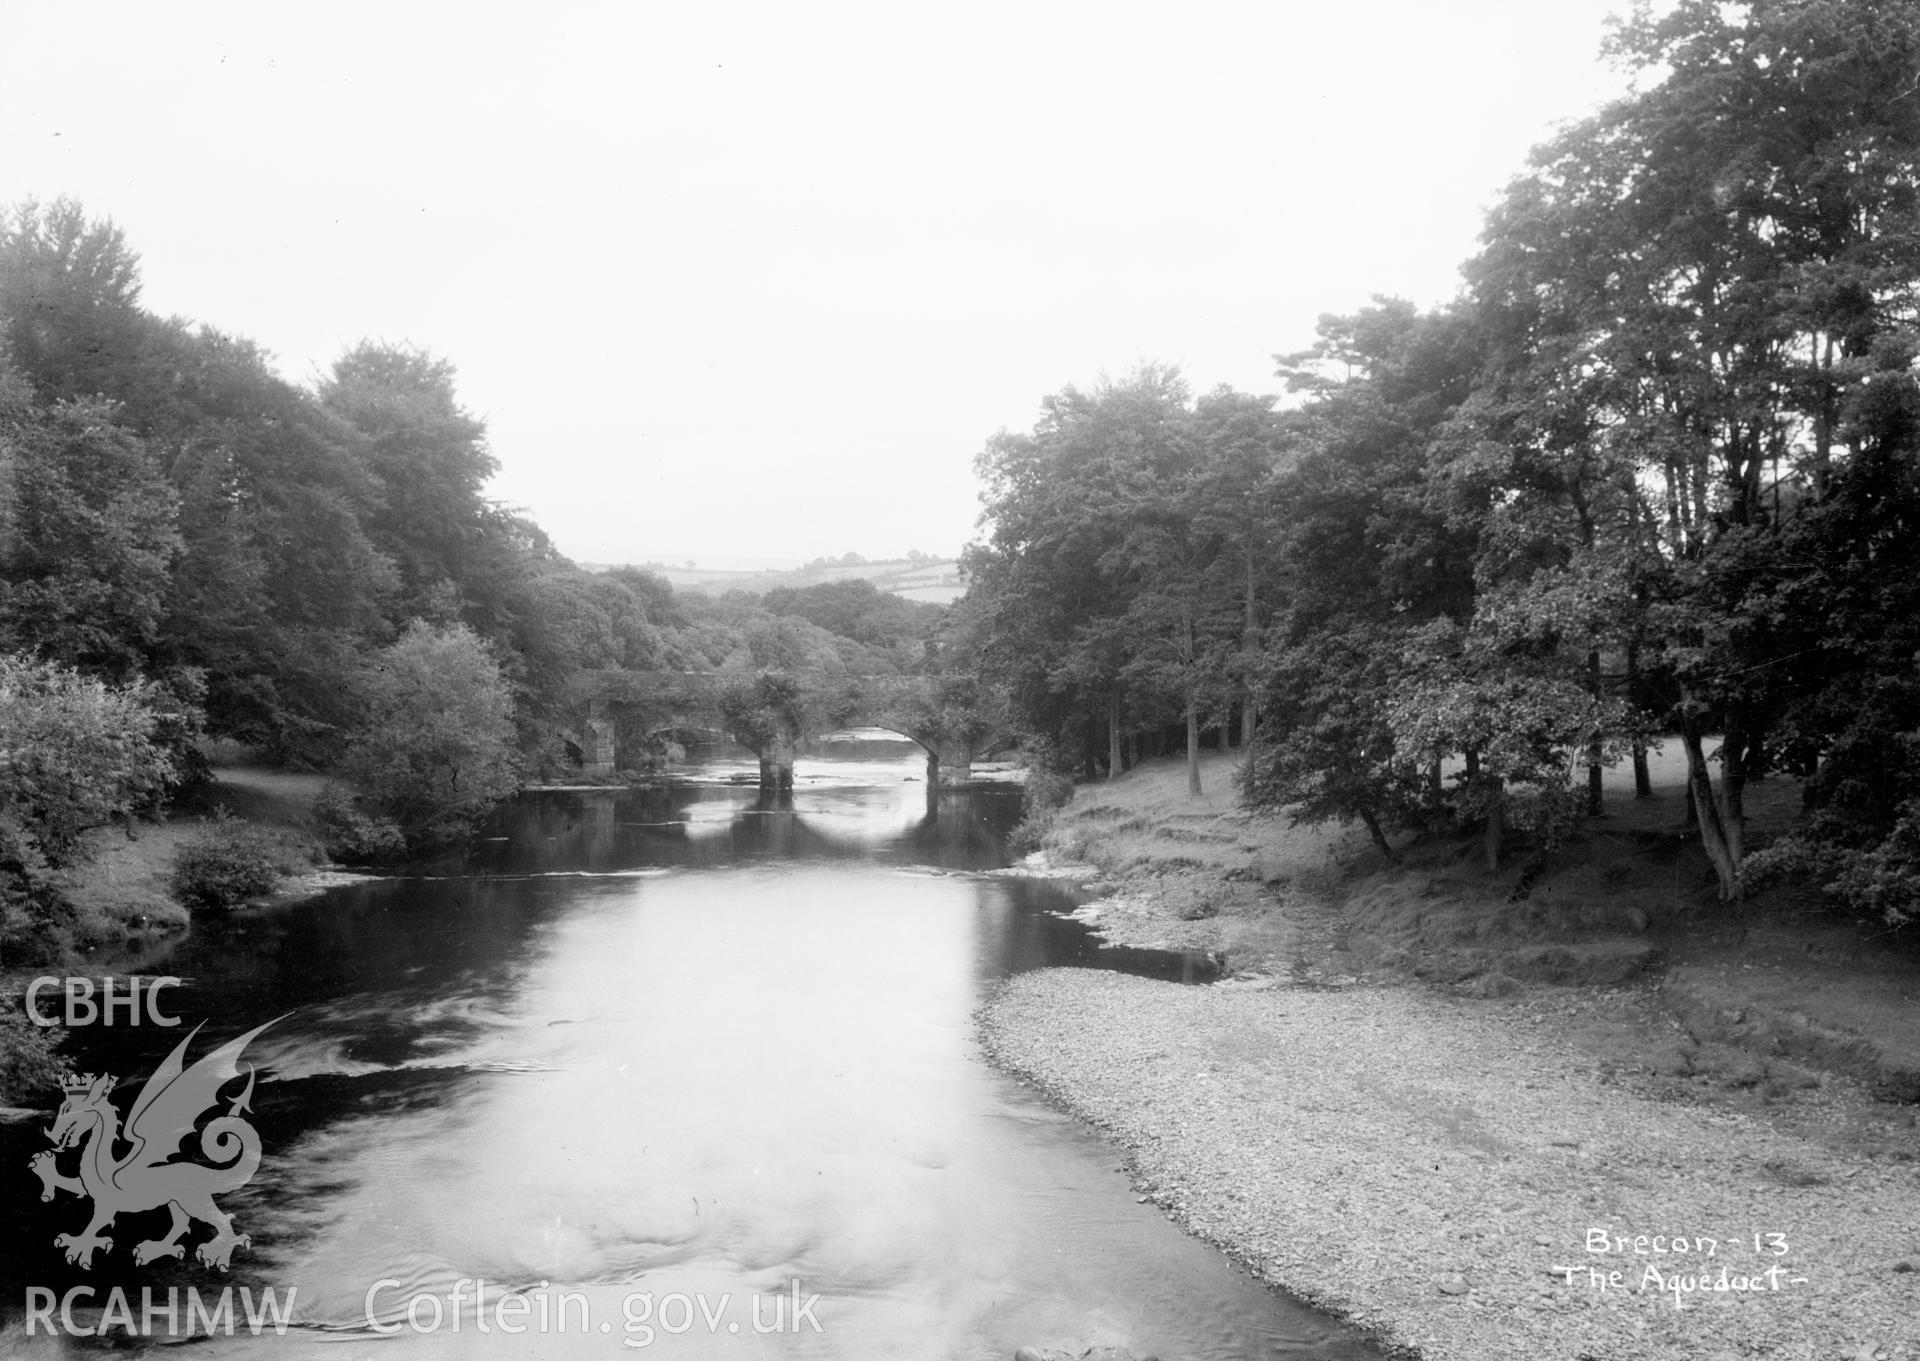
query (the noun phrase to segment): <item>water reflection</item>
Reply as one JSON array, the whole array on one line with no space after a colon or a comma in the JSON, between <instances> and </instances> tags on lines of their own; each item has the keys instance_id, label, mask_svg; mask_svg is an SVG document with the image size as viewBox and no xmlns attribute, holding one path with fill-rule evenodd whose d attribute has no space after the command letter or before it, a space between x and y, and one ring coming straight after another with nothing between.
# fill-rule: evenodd
<instances>
[{"instance_id":1,"label":"water reflection","mask_svg":"<svg viewBox=\"0 0 1920 1361\"><path fill-rule=\"evenodd\" d=\"M736 1313L648 1337L649 1351L681 1356L1008 1356L1020 1343L1110 1342L1181 1356L1364 1355L1364 1347L1256 1287L1132 1198L1105 1145L978 1060L969 1019L992 981L1018 970L1067 961L1191 976L1196 960L1101 950L1082 928L1042 909L1065 901L1053 885L959 872L995 865L1013 800L980 790L937 796L904 780L804 782L786 807L726 785L525 798L482 841L417 878L362 885L298 907L244 915L198 932L175 960L181 1011L223 1037L287 1012L248 1052L265 1070L254 1103L267 1158L253 1182L223 1199L253 1243L235 1258L234 1283L298 1288L300 1326L283 1338L207 1342L213 1355L422 1355L612 1355L636 1338L622 1305L640 1292L728 1297ZM41 1207L25 1174L5 1187L11 1224L0 1299L15 1309L26 1285L224 1285L222 1277L176 1264L136 1271L124 1249L90 1274L66 1266L49 1244L79 1213L71 1197ZM595 1332L480 1333L469 1280L534 1298L584 1297ZM176 1036L97 1031L81 1060L106 1072L144 1073ZM820 1330L754 1335L747 1302L794 1289L819 1299ZM437 1330L376 1338L366 1313L372 1289L374 1324L402 1323L413 1295L465 1296ZM0 1163L17 1167L41 1136L16 1124L0 1140Z\"/></svg>"},{"instance_id":2,"label":"water reflection","mask_svg":"<svg viewBox=\"0 0 1920 1361\"><path fill-rule=\"evenodd\" d=\"M868 785L821 782L780 796L737 785L686 785L603 792L555 792L527 795L470 847L425 867L433 874L608 873L665 866L712 867L765 859L872 860L964 870L990 869L1004 863L1004 835L1017 812L1017 796L1010 791L982 789L931 791L923 784Z\"/></svg>"}]
</instances>

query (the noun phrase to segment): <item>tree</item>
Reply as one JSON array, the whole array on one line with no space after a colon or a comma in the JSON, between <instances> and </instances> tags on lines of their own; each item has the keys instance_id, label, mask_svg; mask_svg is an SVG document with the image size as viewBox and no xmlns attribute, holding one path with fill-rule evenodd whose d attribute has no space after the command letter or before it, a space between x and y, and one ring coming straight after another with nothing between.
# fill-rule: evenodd
<instances>
[{"instance_id":1,"label":"tree","mask_svg":"<svg viewBox=\"0 0 1920 1361\"><path fill-rule=\"evenodd\" d=\"M409 844L418 848L441 843L463 834L517 786L511 693L488 646L466 625L414 622L370 663L360 683L368 718L349 750L342 770L374 807L398 825Z\"/></svg>"},{"instance_id":2,"label":"tree","mask_svg":"<svg viewBox=\"0 0 1920 1361\"><path fill-rule=\"evenodd\" d=\"M114 685L62 666L9 653L0 653L0 942L12 947L20 929L43 921L59 905L51 874L85 857L84 835L90 828L129 819L155 805L175 769L159 740L155 688L143 682Z\"/></svg>"},{"instance_id":3,"label":"tree","mask_svg":"<svg viewBox=\"0 0 1920 1361\"><path fill-rule=\"evenodd\" d=\"M1275 559L1280 510L1277 498L1278 477L1297 456L1291 432L1274 410L1274 397L1241 394L1223 386L1200 398L1193 413L1194 436L1203 453L1194 490L1194 515L1199 528L1218 537L1222 554L1219 571L1236 577L1241 606L1239 652L1235 667L1242 692L1242 742L1251 742L1257 732L1260 685L1259 669L1263 632L1272 619L1278 588L1267 565Z\"/></svg>"},{"instance_id":4,"label":"tree","mask_svg":"<svg viewBox=\"0 0 1920 1361\"><path fill-rule=\"evenodd\" d=\"M281 760L323 763L338 754L340 735L358 718L346 702L351 674L364 648L392 636L384 610L398 583L393 564L371 543L363 523L379 499L380 485L354 454L354 432L307 393L277 377L259 347L216 331L169 325L157 330L151 353L173 375L164 402L142 418L150 441L164 452L178 504L182 544L158 651L173 665L197 667L208 674L207 716L213 732L262 746Z\"/></svg>"},{"instance_id":5,"label":"tree","mask_svg":"<svg viewBox=\"0 0 1920 1361\"><path fill-rule=\"evenodd\" d=\"M1744 892L1744 783L1766 768L1783 673L1771 600L1796 572L1780 551L1787 521L1828 496L1842 464L1856 457L1843 420L1887 339L1914 327L1920 237L1920 106L1894 95L1920 66L1920 13L1887 0L1728 4L1683 0L1657 17L1644 7L1618 28L1611 51L1657 81L1544 145L1488 222L1487 249L1473 268L1476 299L1520 328L1508 371L1531 370L1536 421L1585 412L1586 431L1542 444L1563 456L1587 450L1627 473L1634 494L1622 497L1641 544L1635 588L1646 604L1633 645L1669 702L1690 766L1703 843L1728 900ZM1707 742L1719 732L1720 781L1712 780ZM1537 382L1550 366L1562 397Z\"/></svg>"},{"instance_id":6,"label":"tree","mask_svg":"<svg viewBox=\"0 0 1920 1361\"><path fill-rule=\"evenodd\" d=\"M657 628L676 629L686 623L671 582L657 572L631 566L619 566L606 573L607 578L622 585L639 603L645 617Z\"/></svg>"},{"instance_id":7,"label":"tree","mask_svg":"<svg viewBox=\"0 0 1920 1361\"><path fill-rule=\"evenodd\" d=\"M1772 741L1779 766L1802 778L1806 816L1792 834L1748 857L1749 874L1797 872L1833 892L1852 907L1894 926L1912 922L1920 899L1920 667L1920 580L1908 566L1920 559L1920 385L1911 371L1911 341L1884 349L1874 379L1851 394L1837 427L1842 441L1856 451L1833 469L1828 495L1782 526L1780 550L1792 569L1766 585L1778 706Z\"/></svg>"},{"instance_id":8,"label":"tree","mask_svg":"<svg viewBox=\"0 0 1920 1361\"><path fill-rule=\"evenodd\" d=\"M862 577L795 587L777 587L764 593L761 604L772 614L799 616L824 629L910 662L916 657L943 612L940 606L908 600L880 589Z\"/></svg>"},{"instance_id":9,"label":"tree","mask_svg":"<svg viewBox=\"0 0 1920 1361\"><path fill-rule=\"evenodd\" d=\"M1109 560L1134 578L1135 585L1120 623L1119 637L1128 658L1119 675L1129 689L1152 697L1170 696L1184 719L1189 796L1200 797L1199 741L1203 709L1224 697L1242 634L1230 578L1222 582L1220 569L1226 566L1223 542L1195 515L1194 473L1188 471L1164 491L1164 502L1145 505L1129 524Z\"/></svg>"},{"instance_id":10,"label":"tree","mask_svg":"<svg viewBox=\"0 0 1920 1361\"><path fill-rule=\"evenodd\" d=\"M138 306L140 287L138 260L112 222L88 220L80 204L63 197L46 206L30 200L0 213L0 342L43 399L128 396L146 380L144 353L148 319Z\"/></svg>"},{"instance_id":11,"label":"tree","mask_svg":"<svg viewBox=\"0 0 1920 1361\"><path fill-rule=\"evenodd\" d=\"M81 853L81 836L93 827L128 819L154 802L173 772L167 756L155 739L158 722L152 685L142 682L116 686L55 664L0 652L0 823L11 842L55 869L73 862Z\"/></svg>"},{"instance_id":12,"label":"tree","mask_svg":"<svg viewBox=\"0 0 1920 1361\"><path fill-rule=\"evenodd\" d=\"M964 560L989 675L1006 688L1022 726L1069 749L1082 748L1089 773L1098 762L1096 735L1104 726L1108 774L1118 774L1122 761L1121 716L1127 705L1125 669L1134 658L1137 639L1127 617L1145 577L1147 546L1137 535L1129 552L1129 533L1141 517L1178 502L1192 468L1187 387L1175 368L1147 364L1120 381L1106 380L1087 392L1071 387L1043 400L1040 420L1029 435L1001 432L976 460L984 483L986 539L969 547Z\"/></svg>"},{"instance_id":13,"label":"tree","mask_svg":"<svg viewBox=\"0 0 1920 1361\"><path fill-rule=\"evenodd\" d=\"M1240 775L1241 796L1251 807L1287 810L1294 822L1359 821L1387 860L1396 858L1387 829L1419 814L1423 792L1418 763L1399 748L1390 718L1400 629L1355 623L1343 628L1322 628L1292 636L1287 647L1273 649L1263 675L1261 706L1262 738Z\"/></svg>"},{"instance_id":14,"label":"tree","mask_svg":"<svg viewBox=\"0 0 1920 1361\"><path fill-rule=\"evenodd\" d=\"M1548 852L1565 840L1578 818L1571 783L1576 757L1583 753L1600 763L1614 758L1620 747L1606 736L1623 732L1629 724L1619 701L1592 693L1582 667L1574 665L1531 600L1483 600L1471 628L1464 630L1448 619L1437 620L1404 639L1409 655L1390 690L1386 717L1397 751L1427 758L1473 752L1474 770L1460 810L1482 822L1487 871L1499 870L1506 829L1515 822L1534 833L1538 850Z\"/></svg>"},{"instance_id":15,"label":"tree","mask_svg":"<svg viewBox=\"0 0 1920 1361\"><path fill-rule=\"evenodd\" d=\"M1395 705L1423 629L1439 621L1464 624L1475 603L1474 559L1479 523L1470 497L1455 484L1432 477L1433 451L1448 423L1471 394L1479 358L1470 319L1457 309L1422 315L1400 300L1381 299L1352 317L1323 316L1318 344L1305 353L1279 357L1280 370L1294 390L1309 394L1290 436L1299 453L1274 482L1274 617L1265 631L1259 746L1242 775L1242 796L1254 808L1288 808L1299 820L1358 820L1390 858L1392 826L1436 811L1440 750L1396 723Z\"/></svg>"},{"instance_id":16,"label":"tree","mask_svg":"<svg viewBox=\"0 0 1920 1361\"><path fill-rule=\"evenodd\" d=\"M173 557L180 549L175 499L144 442L117 422L118 410L101 399L61 400L46 408L0 406L0 453L10 470L11 496L0 539L0 647L37 652L48 659L122 677L136 673L158 637L165 611Z\"/></svg>"},{"instance_id":17,"label":"tree","mask_svg":"<svg viewBox=\"0 0 1920 1361\"><path fill-rule=\"evenodd\" d=\"M444 608L450 593L455 609L491 531L512 527L493 524L494 513L480 493L498 466L485 444L485 425L458 404L453 364L416 348L381 344L364 341L339 359L319 392L321 404L354 431L357 456L373 476L378 491L364 523L376 547L397 566L399 578L397 609L402 617L426 617Z\"/></svg>"}]
</instances>

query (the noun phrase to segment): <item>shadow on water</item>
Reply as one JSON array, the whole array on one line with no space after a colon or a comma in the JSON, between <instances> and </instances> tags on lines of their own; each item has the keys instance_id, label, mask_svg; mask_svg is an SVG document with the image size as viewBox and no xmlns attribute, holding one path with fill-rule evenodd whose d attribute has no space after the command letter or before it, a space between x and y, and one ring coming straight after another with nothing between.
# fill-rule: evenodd
<instances>
[{"instance_id":1,"label":"shadow on water","mask_svg":"<svg viewBox=\"0 0 1920 1361\"><path fill-rule=\"evenodd\" d=\"M621 1354L638 1348L678 1356L1008 1357L1018 1345L1124 1345L1181 1357L1376 1355L1349 1331L1262 1288L1135 1200L1105 1143L978 1059L970 1016L996 981L1022 970L1070 963L1195 982L1211 975L1203 958L1109 949L1059 912L1074 900L1060 885L998 874L1017 790L926 791L911 756L807 761L788 801L715 780L616 792L528 794L469 846L406 877L339 889L313 902L203 922L166 965L187 981L167 996L188 1025L207 1023L194 1053L276 1016L245 1056L261 1070L251 1115L266 1153L254 1178L220 1198L250 1240L225 1276L192 1261L133 1266L130 1245L165 1228L164 1214L130 1215L89 1271L67 1264L51 1240L84 1225L85 1208L69 1194L43 1205L25 1160L46 1145L46 1119L0 1127L0 1197L14 1231L0 1245L0 1301L10 1349L51 1354L103 1345L21 1333L25 1290L90 1288L73 1318L95 1323L110 1289L145 1290L297 1289L296 1327L275 1338L209 1338L196 1354L342 1356L340 1341L416 1356ZM118 1028L77 1032L71 1062L137 1086L185 1031ZM750 1305L786 1299L788 1329L756 1333ZM493 1329L504 1297L526 1300L527 1332ZM817 1293L817 1333L790 1311ZM650 1312L677 1294L692 1315Z\"/></svg>"}]
</instances>

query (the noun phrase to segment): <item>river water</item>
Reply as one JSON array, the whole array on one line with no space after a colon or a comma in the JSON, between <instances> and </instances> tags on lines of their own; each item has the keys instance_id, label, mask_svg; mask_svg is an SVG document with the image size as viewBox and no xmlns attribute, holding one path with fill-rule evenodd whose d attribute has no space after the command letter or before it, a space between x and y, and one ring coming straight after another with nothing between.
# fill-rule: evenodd
<instances>
[{"instance_id":1,"label":"river water","mask_svg":"<svg viewBox=\"0 0 1920 1361\"><path fill-rule=\"evenodd\" d=\"M224 1275L192 1260L134 1266L131 1245L165 1230L164 1212L127 1216L90 1271L66 1264L52 1237L84 1228L87 1210L72 1194L43 1205L25 1159L46 1146L46 1119L0 1127L7 1238L0 1250L4 1348L41 1356L99 1349L25 1318L29 1286L75 1300L71 1323L91 1328L119 1285L139 1325L140 1291L194 1290L210 1306L225 1286L297 1291L291 1326L280 1337L239 1335L198 1342L196 1356L319 1356L1008 1358L1019 1345L1122 1345L1172 1358L1376 1356L1352 1332L1267 1290L1135 1198L1110 1146L980 1059L970 1017L997 980L1029 968L1066 963L1199 980L1206 962L1160 952L1104 950L1055 910L1071 903L1060 886L995 874L1018 799L1010 790L927 794L918 749L861 744L802 761L791 807L765 807L740 763L710 762L667 790L525 794L469 849L412 875L336 890L310 902L207 922L153 970L187 980L162 996L188 1026L206 1022L192 1056L271 1019L244 1057L260 1069L251 1114L265 1151L258 1173L219 1202L251 1240ZM78 1032L76 1067L115 1074L133 1091L186 1031L122 1026Z\"/></svg>"}]
</instances>

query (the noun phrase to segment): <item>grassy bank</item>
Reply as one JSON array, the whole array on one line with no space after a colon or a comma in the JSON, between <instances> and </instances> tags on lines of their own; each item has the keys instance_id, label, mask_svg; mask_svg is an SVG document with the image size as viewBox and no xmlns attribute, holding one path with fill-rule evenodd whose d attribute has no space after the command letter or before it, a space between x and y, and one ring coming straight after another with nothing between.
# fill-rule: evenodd
<instances>
[{"instance_id":1,"label":"grassy bank","mask_svg":"<svg viewBox=\"0 0 1920 1361\"><path fill-rule=\"evenodd\" d=\"M313 822L313 807L325 777L247 767L217 769L213 782L172 807L163 821L138 823L128 828L100 828L89 835L91 858L69 874L67 893L78 915L69 945L93 967L110 969L125 956L142 957L160 940L186 928L190 916L174 890L173 870L182 852L223 829L256 828L263 850L274 858L283 878L300 878L323 861Z\"/></svg>"},{"instance_id":2,"label":"grassy bank","mask_svg":"<svg viewBox=\"0 0 1920 1361\"><path fill-rule=\"evenodd\" d=\"M1233 976L1199 989L1064 969L1016 979L982 1015L991 1054L1109 1132L1127 1151L1137 1182L1177 1218L1277 1283L1341 1310L1422 1354L1438 1357L1920 1356L1920 1183L1914 1099L1920 1096L1920 976L1909 954L1786 893L1730 910L1714 905L1710 872L1684 827L1684 799L1669 767L1649 800L1610 786L1608 816L1552 863L1490 875L1457 843L1409 841L1390 865L1359 835L1294 827L1234 806L1229 756L1213 755L1203 773L1208 796L1191 801L1179 763L1149 764L1109 784L1081 788L1045 837L1045 856L1107 894L1083 911L1117 942L1211 950ZM1625 1236L1683 1234L1722 1241L1704 1260L1586 1249L1594 1229ZM1773 1238L1783 1235L1779 1289L1675 1294L1644 1272L1745 1279L1773 1264ZM1761 822L1788 817L1795 791L1769 785L1755 801ZM1624 1288L1595 1288L1587 1268L1623 1271Z\"/></svg>"},{"instance_id":3,"label":"grassy bank","mask_svg":"<svg viewBox=\"0 0 1920 1361\"><path fill-rule=\"evenodd\" d=\"M348 876L324 868L313 810L325 777L249 767L217 769L213 782L177 803L163 820L90 831L85 862L66 871L60 886L67 907L40 933L33 955L7 960L0 974L0 988L9 999L22 997L28 978L42 973L80 973L96 978L157 967L189 928L191 916L177 872L184 856L225 869L237 862L249 872L248 900L271 901L304 895ZM0 1018L0 1106L13 1108L49 1079L55 1057L47 1042L60 1033L29 1027L17 1011L9 1009Z\"/></svg>"}]
</instances>

